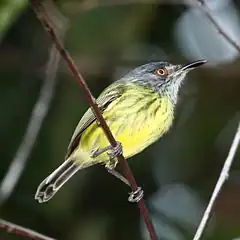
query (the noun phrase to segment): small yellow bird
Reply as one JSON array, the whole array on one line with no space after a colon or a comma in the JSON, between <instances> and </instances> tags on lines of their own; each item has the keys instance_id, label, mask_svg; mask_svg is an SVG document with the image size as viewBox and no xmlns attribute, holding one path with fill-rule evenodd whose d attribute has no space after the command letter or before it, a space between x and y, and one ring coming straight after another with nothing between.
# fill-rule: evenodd
<instances>
[{"instance_id":1,"label":"small yellow bird","mask_svg":"<svg viewBox=\"0 0 240 240\"><path fill-rule=\"evenodd\" d=\"M37 190L35 198L40 203L45 202L52 198L57 191L79 170L93 165L99 163L105 165L107 170L127 184L129 184L127 180L119 173L114 170L117 163L117 155L122 153L126 159L142 151L150 145L155 142L168 131L172 124L174 116L174 112L178 97L179 89L188 72L192 69L206 63L206 60L201 60L183 65L176 65L165 62L152 62L136 68L119 80L113 83L104 90L97 99L97 103L109 127L119 144L113 150L108 141L101 127L98 123L94 114L90 108L83 116L78 124L70 142L64 162L52 173L42 181Z\"/></svg>"}]
</instances>

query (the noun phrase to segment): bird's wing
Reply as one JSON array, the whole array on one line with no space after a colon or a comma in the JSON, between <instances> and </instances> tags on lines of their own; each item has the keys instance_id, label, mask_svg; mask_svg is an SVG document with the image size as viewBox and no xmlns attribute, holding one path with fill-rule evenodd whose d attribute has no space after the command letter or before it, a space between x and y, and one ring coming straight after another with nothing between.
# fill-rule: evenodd
<instances>
[{"instance_id":1,"label":"bird's wing","mask_svg":"<svg viewBox=\"0 0 240 240\"><path fill-rule=\"evenodd\" d=\"M65 159L67 159L75 149L78 145L82 134L86 128L90 126L96 119L96 118L91 108L89 108L83 116L81 120L79 122L74 132L69 145ZM96 101L98 106L103 113L106 108L107 108L109 104L121 96L125 90L124 85L119 84L113 85L111 85L103 91L99 97Z\"/></svg>"}]
</instances>

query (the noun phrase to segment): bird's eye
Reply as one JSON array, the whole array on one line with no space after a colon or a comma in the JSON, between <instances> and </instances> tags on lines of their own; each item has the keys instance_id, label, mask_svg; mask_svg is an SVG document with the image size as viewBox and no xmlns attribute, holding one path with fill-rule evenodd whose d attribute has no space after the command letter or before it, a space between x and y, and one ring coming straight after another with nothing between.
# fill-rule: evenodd
<instances>
[{"instance_id":1,"label":"bird's eye","mask_svg":"<svg viewBox=\"0 0 240 240\"><path fill-rule=\"evenodd\" d=\"M159 68L156 70L156 74L162 77L164 77L168 75L168 70L165 68Z\"/></svg>"}]
</instances>

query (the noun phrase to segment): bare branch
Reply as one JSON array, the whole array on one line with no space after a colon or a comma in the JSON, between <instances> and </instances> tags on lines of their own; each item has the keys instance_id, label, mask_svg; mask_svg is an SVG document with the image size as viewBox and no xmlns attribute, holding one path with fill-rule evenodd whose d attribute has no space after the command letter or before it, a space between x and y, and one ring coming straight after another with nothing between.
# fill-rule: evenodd
<instances>
[{"instance_id":1,"label":"bare branch","mask_svg":"<svg viewBox=\"0 0 240 240\"><path fill-rule=\"evenodd\" d=\"M222 169L214 190L212 194L211 198L205 211L202 219L195 235L193 240L199 240L201 237L208 221L214 204L226 180L228 179L229 173L234 157L239 146L240 140L240 121L234 138L229 152L226 160Z\"/></svg>"},{"instance_id":2,"label":"bare branch","mask_svg":"<svg viewBox=\"0 0 240 240\"><path fill-rule=\"evenodd\" d=\"M23 137L20 145L10 166L1 183L0 188L0 205L7 200L13 191L21 176L26 164L28 158L32 150L37 138L43 122L49 110L54 93L56 82L56 75L60 59L60 55L56 49L54 44L51 49L49 54L49 58L46 69L45 75L45 79L42 87L40 93L38 100L33 108L31 116L25 133ZM61 28L61 35L63 35L64 28L62 23Z\"/></svg>"},{"instance_id":3,"label":"bare branch","mask_svg":"<svg viewBox=\"0 0 240 240\"><path fill-rule=\"evenodd\" d=\"M79 71L78 70L71 57L58 38L55 33L48 20L47 14L44 8L38 0L32 0L33 6L33 10L35 11L36 15L40 21L47 32L48 32L61 55L68 65L68 66L75 78L80 87L82 88L87 99L98 121L102 128L110 143L114 147L118 145L106 122L103 117L99 108L91 92ZM143 199L141 199L138 203L139 208L142 215L151 239L155 240L157 239L156 234L154 228ZM122 165L124 172L124 174L128 180L130 184L133 191L136 191L138 188L136 181L129 167L127 162L121 154L118 158L120 165Z\"/></svg>"},{"instance_id":4,"label":"bare branch","mask_svg":"<svg viewBox=\"0 0 240 240\"><path fill-rule=\"evenodd\" d=\"M46 73L48 76L46 77L41 90L39 98L36 103L33 109L25 134L13 160L0 186L0 205L8 199L15 187L18 181L21 176L26 164L28 158L33 148L34 144L36 140L44 119L46 116L54 93L55 79L56 71L53 70L57 68L59 60L59 54L56 55L55 47L53 47L50 54L49 62Z\"/></svg>"},{"instance_id":5,"label":"bare branch","mask_svg":"<svg viewBox=\"0 0 240 240\"><path fill-rule=\"evenodd\" d=\"M27 228L20 226L4 220L2 219L0 219L0 228L4 228L7 229L8 232L15 233L22 236L28 237L35 240L55 240L55 239L45 236L37 232Z\"/></svg>"},{"instance_id":6,"label":"bare branch","mask_svg":"<svg viewBox=\"0 0 240 240\"><path fill-rule=\"evenodd\" d=\"M231 147L227 158L225 162L213 192L210 200L202 218L193 240L199 240L201 237L205 229L210 216L210 214L218 196L219 196L221 190L224 184L228 177L230 168L232 164L235 154L239 145L240 139L240 121ZM212 15L210 10L206 5L203 0L184 0L192 6L199 8L213 25L219 33L221 35L240 53L240 45L237 44L223 29L217 22Z\"/></svg>"},{"instance_id":7,"label":"bare branch","mask_svg":"<svg viewBox=\"0 0 240 240\"><path fill-rule=\"evenodd\" d=\"M185 2L191 4L189 5L194 6L198 8L204 13L207 18L213 25L219 33L221 35L239 52L240 54L240 45L233 40L224 30L217 22L213 16L210 9L208 8L204 2L204 0L185 0Z\"/></svg>"}]
</instances>

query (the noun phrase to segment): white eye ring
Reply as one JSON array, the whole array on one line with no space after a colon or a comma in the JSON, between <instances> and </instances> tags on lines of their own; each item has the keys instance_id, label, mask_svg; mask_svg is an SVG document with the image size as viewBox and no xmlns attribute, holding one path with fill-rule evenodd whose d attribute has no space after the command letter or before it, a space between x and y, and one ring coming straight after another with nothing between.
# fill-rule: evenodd
<instances>
[{"instance_id":1,"label":"white eye ring","mask_svg":"<svg viewBox=\"0 0 240 240\"><path fill-rule=\"evenodd\" d=\"M156 74L162 77L169 75L168 74L168 70L165 68L159 68L156 70Z\"/></svg>"}]
</instances>

